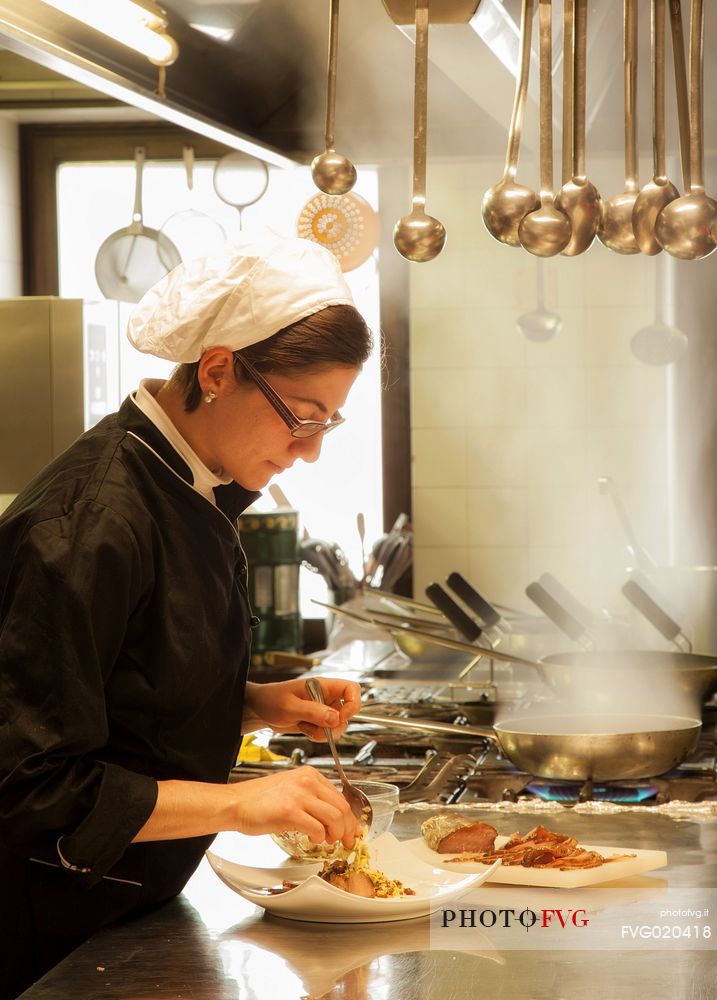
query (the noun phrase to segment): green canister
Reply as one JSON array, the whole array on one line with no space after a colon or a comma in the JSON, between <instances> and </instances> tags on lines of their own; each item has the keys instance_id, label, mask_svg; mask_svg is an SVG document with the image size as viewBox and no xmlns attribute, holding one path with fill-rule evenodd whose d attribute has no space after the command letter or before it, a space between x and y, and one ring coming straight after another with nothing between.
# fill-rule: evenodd
<instances>
[{"instance_id":1,"label":"green canister","mask_svg":"<svg viewBox=\"0 0 717 1000\"><path fill-rule=\"evenodd\" d=\"M270 650L300 652L302 647L302 624L299 609L299 516L297 511L289 508L278 508L268 513L245 513L238 518L238 527L242 545L248 560L248 593L253 612L261 621L252 634L252 665L257 666L263 662L263 654Z\"/></svg>"}]
</instances>

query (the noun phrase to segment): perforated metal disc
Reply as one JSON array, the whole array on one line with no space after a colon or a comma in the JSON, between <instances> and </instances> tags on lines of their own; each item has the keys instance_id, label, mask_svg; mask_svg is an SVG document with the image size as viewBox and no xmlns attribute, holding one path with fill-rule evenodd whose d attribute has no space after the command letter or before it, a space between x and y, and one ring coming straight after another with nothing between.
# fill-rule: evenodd
<instances>
[{"instance_id":1,"label":"perforated metal disc","mask_svg":"<svg viewBox=\"0 0 717 1000\"><path fill-rule=\"evenodd\" d=\"M327 248L337 257L342 271L346 272L356 268L366 261L376 247L379 231L377 214L364 198L352 192L346 195L333 196L320 193L311 198L302 208L297 221L297 235L315 242Z\"/></svg>"}]
</instances>

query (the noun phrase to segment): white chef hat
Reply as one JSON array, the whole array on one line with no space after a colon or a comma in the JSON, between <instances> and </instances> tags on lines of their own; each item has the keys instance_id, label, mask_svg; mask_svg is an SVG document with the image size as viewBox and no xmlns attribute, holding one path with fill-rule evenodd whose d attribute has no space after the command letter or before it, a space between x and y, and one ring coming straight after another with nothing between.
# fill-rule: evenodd
<instances>
[{"instance_id":1,"label":"white chef hat","mask_svg":"<svg viewBox=\"0 0 717 1000\"><path fill-rule=\"evenodd\" d=\"M216 345L237 350L266 339L291 324L332 305L355 305L335 255L318 244L303 238L282 238L270 233L263 233L257 237L227 246L221 253L187 262L176 267L143 296L130 317L127 333L129 340L139 351L179 363L198 361L205 350Z\"/></svg>"}]
</instances>

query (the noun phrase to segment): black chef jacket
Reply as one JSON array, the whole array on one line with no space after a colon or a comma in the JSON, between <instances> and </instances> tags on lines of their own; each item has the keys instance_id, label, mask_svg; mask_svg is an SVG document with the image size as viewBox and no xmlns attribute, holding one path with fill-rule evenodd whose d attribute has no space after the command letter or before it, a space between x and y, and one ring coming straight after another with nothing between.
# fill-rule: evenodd
<instances>
[{"instance_id":1,"label":"black chef jacket","mask_svg":"<svg viewBox=\"0 0 717 1000\"><path fill-rule=\"evenodd\" d=\"M240 742L243 697L250 652L250 612L246 588L246 563L233 522L257 495L235 484L216 488L216 507L193 488L190 468L130 398L49 465L15 500L0 519L0 984L11 963L17 983L27 984L30 963L36 975L102 925L172 897L183 888L211 838L130 844L156 804L156 779L226 782ZM57 843L64 859L85 872L69 871L60 865Z\"/></svg>"}]
</instances>

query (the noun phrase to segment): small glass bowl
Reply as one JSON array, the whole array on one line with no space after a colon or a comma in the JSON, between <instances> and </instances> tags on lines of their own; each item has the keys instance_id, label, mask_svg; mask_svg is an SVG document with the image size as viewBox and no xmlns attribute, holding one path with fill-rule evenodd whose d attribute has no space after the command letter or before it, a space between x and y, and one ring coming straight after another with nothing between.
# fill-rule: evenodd
<instances>
[{"instance_id":1,"label":"small glass bowl","mask_svg":"<svg viewBox=\"0 0 717 1000\"><path fill-rule=\"evenodd\" d=\"M399 790L397 786L388 783L372 781L351 781L354 785L368 797L373 810L372 826L366 838L368 842L389 829L396 809L399 803ZM294 830L279 834L271 834L273 840L291 857L298 860L334 860L343 856L344 848L340 843L328 844L314 844L306 834ZM340 781L331 782L340 789L341 785Z\"/></svg>"}]
</instances>

